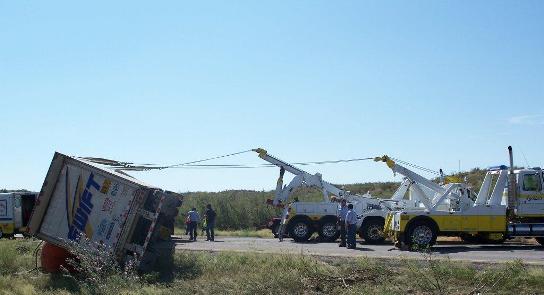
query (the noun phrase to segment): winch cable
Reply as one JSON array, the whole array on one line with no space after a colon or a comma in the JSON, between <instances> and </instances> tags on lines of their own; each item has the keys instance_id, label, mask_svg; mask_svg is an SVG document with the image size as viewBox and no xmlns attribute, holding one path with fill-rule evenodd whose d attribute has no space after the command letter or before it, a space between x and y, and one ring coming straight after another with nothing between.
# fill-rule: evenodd
<instances>
[{"instance_id":1,"label":"winch cable","mask_svg":"<svg viewBox=\"0 0 544 295\"><path fill-rule=\"evenodd\" d=\"M78 157L78 158L98 164L112 167L117 171L136 171L159 170L173 168L177 168L206 161L209 161L233 156L253 151L251 150L247 150L234 153L213 157L199 160L176 164L164 166L160 166L156 164L135 164L131 162L124 162L102 158L88 157Z\"/></svg>"},{"instance_id":2,"label":"winch cable","mask_svg":"<svg viewBox=\"0 0 544 295\"><path fill-rule=\"evenodd\" d=\"M188 162L171 165L159 167L156 169L162 169L173 168L178 167L185 166L198 163L212 160L229 157L253 151L253 149L249 149L249 150L242 151L234 153L218 156L204 159Z\"/></svg>"},{"instance_id":3,"label":"winch cable","mask_svg":"<svg viewBox=\"0 0 544 295\"><path fill-rule=\"evenodd\" d=\"M434 170L427 168L414 164L408 162L395 158L390 158L394 161L399 163L400 164L404 165L429 173L433 174L440 175L440 173Z\"/></svg>"},{"instance_id":4,"label":"winch cable","mask_svg":"<svg viewBox=\"0 0 544 295\"><path fill-rule=\"evenodd\" d=\"M276 165L270 164L251 165L237 164L188 164L190 165L185 165L177 167L171 167L174 168L181 168L185 169L190 168L233 168L240 168L251 169L260 168L277 167ZM303 166L312 165L317 165L332 164L353 162L360 161L369 160L373 160L375 157L370 157L366 158L356 158L352 159L332 160L325 161L303 162L294 162L290 164Z\"/></svg>"},{"instance_id":5,"label":"winch cable","mask_svg":"<svg viewBox=\"0 0 544 295\"><path fill-rule=\"evenodd\" d=\"M96 163L112 167L117 171L145 171L152 170L175 169L253 169L275 167L277 165L269 164L250 165L240 164L197 164L204 162L238 155L254 151L253 149L251 149L233 153L192 161L170 165L160 166L156 164L142 164L136 165L131 162L122 162L103 158L87 157L79 157L82 159ZM304 162L295 162L291 164L304 166L313 165L319 165L345 163L372 160L376 157L366 157L364 158L360 158L333 160ZM439 175L437 171L414 164L395 158L390 158L400 164L432 174Z\"/></svg>"},{"instance_id":6,"label":"winch cable","mask_svg":"<svg viewBox=\"0 0 544 295\"><path fill-rule=\"evenodd\" d=\"M89 157L77 157L80 159L86 160L94 163L112 167L114 169L117 171L136 171L159 170L173 168L177 168L206 161L208 161L223 158L241 154L253 151L252 149L247 150L229 154L217 156L209 158L193 161L164 166L159 166L156 164L142 164L136 165L131 162L125 162L107 159L103 158Z\"/></svg>"}]
</instances>

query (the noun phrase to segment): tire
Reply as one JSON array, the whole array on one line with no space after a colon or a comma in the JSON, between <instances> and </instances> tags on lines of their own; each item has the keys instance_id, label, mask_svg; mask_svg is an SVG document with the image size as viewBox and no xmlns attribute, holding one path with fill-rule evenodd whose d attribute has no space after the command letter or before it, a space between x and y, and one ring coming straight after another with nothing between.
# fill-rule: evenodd
<instances>
[{"instance_id":1,"label":"tire","mask_svg":"<svg viewBox=\"0 0 544 295\"><path fill-rule=\"evenodd\" d=\"M310 221L305 218L297 218L289 222L288 230L289 234L290 237L296 242L304 242L308 241L313 232L312 232L310 224Z\"/></svg>"},{"instance_id":2,"label":"tire","mask_svg":"<svg viewBox=\"0 0 544 295\"><path fill-rule=\"evenodd\" d=\"M544 246L544 237L535 237L535 240L542 246Z\"/></svg>"},{"instance_id":3,"label":"tire","mask_svg":"<svg viewBox=\"0 0 544 295\"><path fill-rule=\"evenodd\" d=\"M359 232L359 236L364 239L366 243L371 244L382 244L385 240L384 231L385 220L381 219L374 218L367 221L363 221L363 223Z\"/></svg>"},{"instance_id":4,"label":"tire","mask_svg":"<svg viewBox=\"0 0 544 295\"><path fill-rule=\"evenodd\" d=\"M318 233L322 241L331 242L333 242L337 240L340 234L339 229L338 231L336 219L332 218L323 218L320 222L319 228L319 232Z\"/></svg>"},{"instance_id":5,"label":"tire","mask_svg":"<svg viewBox=\"0 0 544 295\"><path fill-rule=\"evenodd\" d=\"M0 230L0 239L4 236L2 230Z\"/></svg>"},{"instance_id":6,"label":"tire","mask_svg":"<svg viewBox=\"0 0 544 295\"><path fill-rule=\"evenodd\" d=\"M432 246L436 243L437 235L437 231L436 226L429 221L423 220L417 220L410 224L406 236L406 244L412 249L424 249Z\"/></svg>"}]
</instances>

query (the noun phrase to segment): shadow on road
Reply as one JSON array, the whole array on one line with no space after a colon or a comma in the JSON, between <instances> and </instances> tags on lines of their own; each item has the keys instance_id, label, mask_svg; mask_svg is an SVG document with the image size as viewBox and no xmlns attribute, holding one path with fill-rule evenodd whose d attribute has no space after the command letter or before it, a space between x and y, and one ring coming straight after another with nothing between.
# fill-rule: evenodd
<instances>
[{"instance_id":1,"label":"shadow on road","mask_svg":"<svg viewBox=\"0 0 544 295\"><path fill-rule=\"evenodd\" d=\"M178 244L181 243L193 243L196 241L191 241L191 240L176 236L173 236L171 237L172 241L173 241ZM213 241L207 241L203 239L198 239L197 241L207 242L212 243L222 243L226 241L217 240Z\"/></svg>"},{"instance_id":2,"label":"shadow on road","mask_svg":"<svg viewBox=\"0 0 544 295\"><path fill-rule=\"evenodd\" d=\"M519 250L544 251L544 247L539 246L523 245L479 245L481 246L467 245L463 246L443 246L433 247L432 250L434 252L444 254L456 253L465 252L491 252L495 251L508 252Z\"/></svg>"},{"instance_id":3,"label":"shadow on road","mask_svg":"<svg viewBox=\"0 0 544 295\"><path fill-rule=\"evenodd\" d=\"M353 249L349 249L347 250L356 251L371 252L375 251L374 249L366 248L356 247L358 248Z\"/></svg>"}]
</instances>

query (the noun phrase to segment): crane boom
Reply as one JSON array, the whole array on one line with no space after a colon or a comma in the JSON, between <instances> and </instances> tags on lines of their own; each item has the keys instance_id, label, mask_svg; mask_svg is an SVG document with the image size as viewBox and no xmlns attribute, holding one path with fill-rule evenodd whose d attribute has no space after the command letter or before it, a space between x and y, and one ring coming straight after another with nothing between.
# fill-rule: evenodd
<instances>
[{"instance_id":1,"label":"crane boom","mask_svg":"<svg viewBox=\"0 0 544 295\"><path fill-rule=\"evenodd\" d=\"M329 195L334 195L341 198L348 194L347 192L327 182L322 180L322 175L318 173L314 174L313 175L307 172L268 154L267 151L261 148L252 150L258 153L259 157L268 162L279 167L280 167L280 175L278 179L276 190L276 195L273 204L277 206L285 203L289 197L290 193L296 188L304 185L318 188L322 191L324 200L325 202L329 202ZM283 187L283 176L285 170L295 175L295 176L288 186Z\"/></svg>"}]
</instances>

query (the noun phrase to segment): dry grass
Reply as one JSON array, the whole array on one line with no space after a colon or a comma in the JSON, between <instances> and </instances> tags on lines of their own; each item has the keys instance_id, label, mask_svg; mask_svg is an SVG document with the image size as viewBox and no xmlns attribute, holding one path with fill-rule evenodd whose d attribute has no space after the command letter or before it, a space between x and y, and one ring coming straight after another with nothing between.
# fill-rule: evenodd
<instances>
[{"instance_id":1,"label":"dry grass","mask_svg":"<svg viewBox=\"0 0 544 295\"><path fill-rule=\"evenodd\" d=\"M166 281L157 274L145 274L127 284L124 274L111 273L102 279L106 284L105 288L97 289L81 280L65 275L51 275L38 272L24 272L33 268L32 246L38 245L35 241L2 241L0 243L0 253L10 253L10 255L0 255L0 263L3 267L0 279L0 294L186 294L369 294L540 294L544 288L544 271L542 267L529 267L520 262L492 265L482 265L436 260L431 255L422 260L407 260L401 259L381 260L365 258L317 258L300 255L280 255L258 254L177 252L172 270L174 276Z\"/></svg>"},{"instance_id":2,"label":"dry grass","mask_svg":"<svg viewBox=\"0 0 544 295\"><path fill-rule=\"evenodd\" d=\"M271 230L267 229L255 230L217 230L216 228L215 233L216 236L233 237L244 237L267 238L273 238L273 234L272 234ZM174 235L181 236L185 235L185 228L176 227L174 231ZM205 233L202 233L200 227L198 232L201 236L205 237Z\"/></svg>"}]
</instances>

